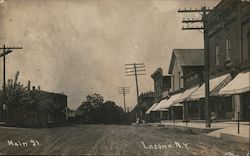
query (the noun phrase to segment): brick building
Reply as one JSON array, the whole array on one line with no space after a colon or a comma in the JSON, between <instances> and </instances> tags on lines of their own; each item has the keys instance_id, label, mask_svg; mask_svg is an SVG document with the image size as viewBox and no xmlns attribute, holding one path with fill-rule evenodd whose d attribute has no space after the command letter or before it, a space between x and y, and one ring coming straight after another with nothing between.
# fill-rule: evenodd
<instances>
[{"instance_id":1,"label":"brick building","mask_svg":"<svg viewBox=\"0 0 250 156\"><path fill-rule=\"evenodd\" d=\"M166 98L168 95L169 90L171 87L171 77L166 75L163 75L163 70L160 68L158 68L151 76L154 81L154 94L155 102L158 102L163 99L161 98Z\"/></svg>"},{"instance_id":2,"label":"brick building","mask_svg":"<svg viewBox=\"0 0 250 156\"><path fill-rule=\"evenodd\" d=\"M169 91L171 87L171 77L167 75L163 75L163 70L160 68L158 68L151 76L154 81L154 103L152 103L152 106L148 109L146 113L149 114L150 114L150 119L153 120L158 120L164 118L166 118L166 113L164 110L160 111L155 111L154 108L162 99L165 99L169 97Z\"/></svg>"},{"instance_id":3,"label":"brick building","mask_svg":"<svg viewBox=\"0 0 250 156\"><path fill-rule=\"evenodd\" d=\"M241 114L241 119L245 120L249 120L249 79L249 71L250 51L249 53L250 45L249 47L250 41L250 1L234 0L222 0L214 9L213 11L208 14L208 34L210 57L210 71L211 79L227 74L231 74L230 75L232 79L237 79L239 83L237 81L233 80L229 83L227 88L221 91L220 94L224 96L224 104L220 106L225 113L222 117L236 119L239 111ZM219 102L213 102L212 110L218 106ZM246 88L239 88L243 85ZM219 115L217 111L215 110L216 114ZM237 83L238 85L237 86L233 85Z\"/></svg>"}]
</instances>

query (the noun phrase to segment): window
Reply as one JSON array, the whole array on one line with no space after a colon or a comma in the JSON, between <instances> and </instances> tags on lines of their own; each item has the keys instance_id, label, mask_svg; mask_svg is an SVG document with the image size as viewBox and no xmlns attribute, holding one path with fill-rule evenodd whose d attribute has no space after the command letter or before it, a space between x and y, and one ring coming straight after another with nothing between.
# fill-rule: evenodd
<instances>
[{"instance_id":1,"label":"window","mask_svg":"<svg viewBox=\"0 0 250 156\"><path fill-rule=\"evenodd\" d=\"M190 77L191 82L192 81L194 80L194 76L192 74Z\"/></svg>"},{"instance_id":2,"label":"window","mask_svg":"<svg viewBox=\"0 0 250 156\"><path fill-rule=\"evenodd\" d=\"M173 86L173 92L175 89L175 76L173 74L173 83L172 88Z\"/></svg>"},{"instance_id":3,"label":"window","mask_svg":"<svg viewBox=\"0 0 250 156\"><path fill-rule=\"evenodd\" d=\"M226 41L226 60L231 60L231 45L230 40L227 36Z\"/></svg>"},{"instance_id":4,"label":"window","mask_svg":"<svg viewBox=\"0 0 250 156\"><path fill-rule=\"evenodd\" d=\"M178 78L179 84L179 88L181 88L181 74L182 73L178 72Z\"/></svg>"},{"instance_id":5,"label":"window","mask_svg":"<svg viewBox=\"0 0 250 156\"><path fill-rule=\"evenodd\" d=\"M250 56L250 30L249 30L247 35L248 41L248 59Z\"/></svg>"},{"instance_id":6,"label":"window","mask_svg":"<svg viewBox=\"0 0 250 156\"><path fill-rule=\"evenodd\" d=\"M216 65L219 65L220 63L219 59L220 53L220 48L218 44L217 44L215 48L215 61Z\"/></svg>"},{"instance_id":7,"label":"window","mask_svg":"<svg viewBox=\"0 0 250 156\"><path fill-rule=\"evenodd\" d=\"M198 79L198 75L197 73L194 75L194 79L198 80L196 79Z\"/></svg>"}]
</instances>

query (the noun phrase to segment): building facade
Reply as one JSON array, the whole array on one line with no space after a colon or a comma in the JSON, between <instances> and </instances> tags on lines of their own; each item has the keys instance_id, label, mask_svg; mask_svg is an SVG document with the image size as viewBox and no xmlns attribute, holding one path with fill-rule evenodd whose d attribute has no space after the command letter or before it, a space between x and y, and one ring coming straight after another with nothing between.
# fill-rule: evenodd
<instances>
[{"instance_id":1,"label":"building facade","mask_svg":"<svg viewBox=\"0 0 250 156\"><path fill-rule=\"evenodd\" d=\"M29 106L29 108L17 108L9 107L7 111L8 123L11 125L24 127L40 127L55 126L59 124L62 124L66 122L66 117L65 108L67 108L67 96L64 94L49 92L38 89L33 88L33 90L30 90L31 97L34 98L37 96L44 97L41 99L41 103L37 102L36 108L33 107L35 106ZM45 99L44 98L49 98L47 99L49 100Z\"/></svg>"},{"instance_id":2,"label":"building facade","mask_svg":"<svg viewBox=\"0 0 250 156\"><path fill-rule=\"evenodd\" d=\"M148 114L148 120L153 121L158 121L167 117L167 112L160 110L162 111L157 111L152 108L159 104L160 101L169 97L169 93L171 86L171 77L167 75L163 75L163 70L160 68L158 68L151 76L154 82L154 101L151 106L146 113Z\"/></svg>"},{"instance_id":3,"label":"building facade","mask_svg":"<svg viewBox=\"0 0 250 156\"><path fill-rule=\"evenodd\" d=\"M194 103L196 102L192 102L192 106L190 103L185 103L184 100L177 102L182 96L185 90L189 90L195 86L199 86L200 84L203 80L203 73L202 73L204 66L204 50L202 49L175 49L173 50L169 69L169 74L171 74L171 88L170 92L171 96L176 96L173 100L174 104L170 106L171 114L172 118L178 119L182 119L187 117L187 114L194 115L196 113L193 113L194 109Z\"/></svg>"},{"instance_id":4,"label":"building facade","mask_svg":"<svg viewBox=\"0 0 250 156\"><path fill-rule=\"evenodd\" d=\"M167 94L164 95L163 93L168 93L170 88L171 88L171 77L169 76L163 75L163 70L160 68L158 68L151 76L154 81L154 94L155 102L158 102L163 99L161 98L165 98L169 95Z\"/></svg>"},{"instance_id":5,"label":"building facade","mask_svg":"<svg viewBox=\"0 0 250 156\"><path fill-rule=\"evenodd\" d=\"M220 76L229 73L233 79L241 72L249 72L250 51L249 53L250 33L250 1L234 0L222 0L208 15L208 35L210 58L210 77L212 78ZM217 114L219 118L220 117L228 118L237 119L238 113L240 110L241 114L241 119L245 120L249 120L249 109L243 109L249 107L249 101L246 97L249 93L247 92L243 94L237 94L222 98L216 97L212 101L212 110L218 106L221 107L221 113ZM224 103L221 105L218 103Z\"/></svg>"}]
</instances>

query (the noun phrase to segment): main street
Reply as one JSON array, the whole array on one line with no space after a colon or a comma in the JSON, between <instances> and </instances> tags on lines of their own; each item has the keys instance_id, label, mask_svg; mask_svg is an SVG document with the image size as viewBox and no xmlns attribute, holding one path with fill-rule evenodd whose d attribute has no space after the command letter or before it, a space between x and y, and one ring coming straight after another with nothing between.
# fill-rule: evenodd
<instances>
[{"instance_id":1,"label":"main street","mask_svg":"<svg viewBox=\"0 0 250 156\"><path fill-rule=\"evenodd\" d=\"M0 154L7 154L11 155L16 154L35 154L33 155L41 154L45 155L49 154L72 155L95 155L99 154L112 155L204 155L223 155L230 152L239 155L247 155L248 144L227 142L223 140L202 135L194 134L187 132L183 132L172 129L168 129L163 127L132 126L120 125L74 125L74 126L51 128L37 129L13 128L0 127Z\"/></svg>"}]
</instances>

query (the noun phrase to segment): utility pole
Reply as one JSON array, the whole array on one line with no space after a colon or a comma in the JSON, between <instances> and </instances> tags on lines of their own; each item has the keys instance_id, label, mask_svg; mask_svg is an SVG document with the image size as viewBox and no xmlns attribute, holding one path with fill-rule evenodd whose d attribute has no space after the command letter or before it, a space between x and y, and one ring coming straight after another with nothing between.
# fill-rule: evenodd
<instances>
[{"instance_id":1,"label":"utility pole","mask_svg":"<svg viewBox=\"0 0 250 156\"><path fill-rule=\"evenodd\" d=\"M125 99L126 93L129 93L129 87L119 87L118 89L118 93L123 95L124 105L124 112L126 112L126 103Z\"/></svg>"},{"instance_id":2,"label":"utility pole","mask_svg":"<svg viewBox=\"0 0 250 156\"><path fill-rule=\"evenodd\" d=\"M6 100L6 66L5 68L6 64L6 58L5 58L7 54L11 53L13 50L14 49L22 49L22 47L6 47L4 44L3 47L0 47L1 50L3 50L3 53L0 54L0 57L3 57L3 95L2 104L0 106L0 117L2 120L3 116L3 107L4 105L7 109Z\"/></svg>"},{"instance_id":3,"label":"utility pole","mask_svg":"<svg viewBox=\"0 0 250 156\"><path fill-rule=\"evenodd\" d=\"M182 23L192 24L193 23L202 23L202 26L198 27L199 26L195 27L186 26L188 27L183 27L182 30L203 30L204 38L204 54L205 72L205 109L206 123L206 127L211 127L210 119L211 113L210 114L211 110L210 109L211 105L209 80L209 76L210 60L209 42L208 37L208 23L207 14L211 11L209 8L203 7L200 9L182 9L184 10L179 9L178 12L179 13L200 13L202 17L200 18L202 19L193 19L195 18L189 19L183 19Z\"/></svg>"},{"instance_id":4,"label":"utility pole","mask_svg":"<svg viewBox=\"0 0 250 156\"><path fill-rule=\"evenodd\" d=\"M141 75L146 75L146 73L143 73L146 71L145 66L145 64L143 63L134 63L132 64L125 64L125 70L126 76L135 76L136 87L137 95L137 113L136 117L139 118L141 115L139 100L139 93L138 80L138 76Z\"/></svg>"}]
</instances>

